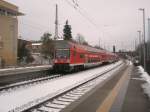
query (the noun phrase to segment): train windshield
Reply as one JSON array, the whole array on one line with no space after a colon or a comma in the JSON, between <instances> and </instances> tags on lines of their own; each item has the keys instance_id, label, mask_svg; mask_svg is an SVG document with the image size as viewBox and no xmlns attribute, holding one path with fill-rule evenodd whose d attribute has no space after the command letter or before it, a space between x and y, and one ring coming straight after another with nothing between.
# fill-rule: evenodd
<instances>
[{"instance_id":1,"label":"train windshield","mask_svg":"<svg viewBox=\"0 0 150 112\"><path fill-rule=\"evenodd\" d=\"M70 56L70 54L69 49L57 49L56 52L56 58L69 58Z\"/></svg>"}]
</instances>

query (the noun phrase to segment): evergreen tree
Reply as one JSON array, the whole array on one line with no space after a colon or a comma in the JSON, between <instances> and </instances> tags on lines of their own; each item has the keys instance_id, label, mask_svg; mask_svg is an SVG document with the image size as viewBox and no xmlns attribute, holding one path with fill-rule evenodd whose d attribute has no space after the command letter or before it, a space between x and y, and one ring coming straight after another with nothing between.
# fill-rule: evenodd
<instances>
[{"instance_id":1,"label":"evergreen tree","mask_svg":"<svg viewBox=\"0 0 150 112\"><path fill-rule=\"evenodd\" d=\"M64 35L63 33L64 39L65 40L71 40L72 38L71 26L69 25L68 24L68 20L67 20L63 30Z\"/></svg>"}]
</instances>

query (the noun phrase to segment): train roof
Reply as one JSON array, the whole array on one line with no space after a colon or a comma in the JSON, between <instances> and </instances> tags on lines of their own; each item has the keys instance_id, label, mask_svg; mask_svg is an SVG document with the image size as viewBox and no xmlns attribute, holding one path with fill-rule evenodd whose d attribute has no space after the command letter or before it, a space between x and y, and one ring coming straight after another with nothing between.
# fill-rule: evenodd
<instances>
[{"instance_id":1,"label":"train roof","mask_svg":"<svg viewBox=\"0 0 150 112\"><path fill-rule=\"evenodd\" d=\"M70 47L70 43L69 45L68 41L62 40L56 40L55 42L54 40L55 48L58 49L69 49Z\"/></svg>"},{"instance_id":2,"label":"train roof","mask_svg":"<svg viewBox=\"0 0 150 112\"><path fill-rule=\"evenodd\" d=\"M80 44L72 41L61 40L57 40L53 43L55 43L55 48L58 49L69 49L69 48L74 46L74 47L85 50L91 52L100 53L98 52L104 53L111 54L109 55L114 55L114 53L106 51L106 50L99 49L89 46Z\"/></svg>"}]
</instances>

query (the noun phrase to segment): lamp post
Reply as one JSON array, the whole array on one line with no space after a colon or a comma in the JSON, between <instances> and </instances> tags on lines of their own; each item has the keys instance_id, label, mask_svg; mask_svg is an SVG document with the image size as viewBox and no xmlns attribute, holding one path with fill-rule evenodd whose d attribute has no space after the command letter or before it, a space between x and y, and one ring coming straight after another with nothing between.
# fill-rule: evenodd
<instances>
[{"instance_id":1,"label":"lamp post","mask_svg":"<svg viewBox=\"0 0 150 112\"><path fill-rule=\"evenodd\" d=\"M141 31L139 31L141 30L137 31L139 36L139 61L141 64L142 56L142 48L141 35Z\"/></svg>"},{"instance_id":2,"label":"lamp post","mask_svg":"<svg viewBox=\"0 0 150 112\"><path fill-rule=\"evenodd\" d=\"M143 49L144 57L143 55L144 68L146 71L146 51L145 38L145 9L143 8L139 8L139 11L142 11L143 15Z\"/></svg>"},{"instance_id":3,"label":"lamp post","mask_svg":"<svg viewBox=\"0 0 150 112\"><path fill-rule=\"evenodd\" d=\"M150 18L148 18L148 34L147 47L147 58L149 62L150 59Z\"/></svg>"}]
</instances>

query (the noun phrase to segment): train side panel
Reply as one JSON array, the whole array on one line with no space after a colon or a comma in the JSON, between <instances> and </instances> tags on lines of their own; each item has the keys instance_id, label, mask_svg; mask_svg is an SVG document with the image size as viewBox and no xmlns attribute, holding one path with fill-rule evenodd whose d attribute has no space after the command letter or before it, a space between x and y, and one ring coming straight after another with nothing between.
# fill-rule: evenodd
<instances>
[{"instance_id":1,"label":"train side panel","mask_svg":"<svg viewBox=\"0 0 150 112\"><path fill-rule=\"evenodd\" d=\"M107 51L94 48L90 47L91 46L86 46L71 42L67 41L58 41L56 45L55 54L54 65L54 69L56 69L58 71L76 71L86 68L88 68L92 67L97 66L103 63L109 63L114 61L115 59L116 61L116 55L113 54L115 53L111 53Z\"/></svg>"}]
</instances>

